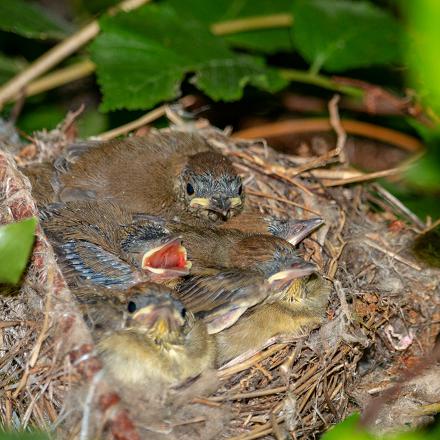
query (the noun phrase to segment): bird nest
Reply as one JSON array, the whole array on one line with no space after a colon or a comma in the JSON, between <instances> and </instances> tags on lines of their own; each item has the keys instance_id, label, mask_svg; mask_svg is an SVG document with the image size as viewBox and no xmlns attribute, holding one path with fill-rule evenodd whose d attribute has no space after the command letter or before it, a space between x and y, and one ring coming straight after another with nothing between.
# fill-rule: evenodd
<instances>
[{"instance_id":1,"label":"bird nest","mask_svg":"<svg viewBox=\"0 0 440 440\"><path fill-rule=\"evenodd\" d=\"M232 160L245 181L247 203L262 212L286 218L322 217L326 224L301 244L300 250L306 260L312 260L333 286L324 324L310 334L294 339L282 334L253 354L234 361L218 370L215 390L194 395L164 417L157 416L149 426L139 419L140 409L135 402L127 404L113 384L107 382L87 327L57 265L53 251L42 230L38 229L32 258L19 289L3 288L1 298L0 421L5 428L22 429L33 426L51 431L56 438L111 438L132 440L142 438L223 438L247 440L265 438L313 438L356 410L365 409L372 421L380 419L384 430L406 423L418 424L427 417L410 406L405 416L392 417L397 402L411 392L409 384L430 372L436 363L426 354L431 352L439 329L439 273L416 262L410 250L413 239L424 225L381 187L349 168L344 159L344 136L336 122L337 147L318 157L302 157L278 153L261 141L247 141L231 138L205 124L187 126L188 130L197 130ZM12 154L0 151L1 225L38 213L28 180L21 174ZM60 151L67 142L66 133L61 129L55 133L40 135L34 142L34 152L17 155L23 162L41 152ZM419 395L417 405L434 403L439 387L438 376L424 390L424 401Z\"/></svg>"}]
</instances>

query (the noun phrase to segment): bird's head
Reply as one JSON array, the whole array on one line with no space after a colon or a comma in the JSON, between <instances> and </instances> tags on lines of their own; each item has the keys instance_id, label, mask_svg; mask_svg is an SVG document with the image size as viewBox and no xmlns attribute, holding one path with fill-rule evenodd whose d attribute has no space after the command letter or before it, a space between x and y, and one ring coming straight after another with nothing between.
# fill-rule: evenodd
<instances>
[{"instance_id":1,"label":"bird's head","mask_svg":"<svg viewBox=\"0 0 440 440\"><path fill-rule=\"evenodd\" d=\"M213 223L221 223L236 215L242 211L244 202L244 194L242 181L235 171L229 159L218 153L207 151L190 156L180 175L178 185L178 192L180 200L182 200L186 209L194 215Z\"/></svg>"},{"instance_id":2,"label":"bird's head","mask_svg":"<svg viewBox=\"0 0 440 440\"><path fill-rule=\"evenodd\" d=\"M159 342L177 342L181 336L188 319L186 310L180 302L172 297L165 287L151 288L155 284L151 284L148 288L143 288L144 293L137 293L128 298L127 307L127 311L129 315L129 320L128 327L142 333L146 333Z\"/></svg>"},{"instance_id":3,"label":"bird's head","mask_svg":"<svg viewBox=\"0 0 440 440\"><path fill-rule=\"evenodd\" d=\"M188 259L186 248L182 245L182 241L179 235L173 234L158 220L152 218L142 218L137 221L137 224L128 226L126 236L121 245L123 250L134 260L136 265L149 275L150 279L154 281L162 281L177 278L188 274L192 264Z\"/></svg>"},{"instance_id":4,"label":"bird's head","mask_svg":"<svg viewBox=\"0 0 440 440\"><path fill-rule=\"evenodd\" d=\"M312 264L307 262L297 255L296 251L293 245L285 240L274 236L253 234L245 238L232 250L231 261L232 265L236 267L251 269L260 272L274 288L281 288L291 281L295 279L307 276L314 272L317 268Z\"/></svg>"}]
</instances>

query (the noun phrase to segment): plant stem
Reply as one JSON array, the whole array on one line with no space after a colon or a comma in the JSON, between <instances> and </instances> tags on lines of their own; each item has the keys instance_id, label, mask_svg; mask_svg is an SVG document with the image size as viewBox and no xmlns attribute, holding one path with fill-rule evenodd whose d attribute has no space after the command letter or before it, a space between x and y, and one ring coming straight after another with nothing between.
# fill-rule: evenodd
<instances>
[{"instance_id":1,"label":"plant stem","mask_svg":"<svg viewBox=\"0 0 440 440\"><path fill-rule=\"evenodd\" d=\"M293 23L293 17L291 14L281 13L278 14L263 16L246 17L246 18L232 20L215 23L211 25L211 32L215 35L227 35L247 31L264 29L286 27L291 27Z\"/></svg>"},{"instance_id":2,"label":"plant stem","mask_svg":"<svg viewBox=\"0 0 440 440\"><path fill-rule=\"evenodd\" d=\"M94 20L79 31L61 42L46 52L32 63L24 70L7 82L4 86L0 88L0 109L7 102L13 98L23 90L30 82L56 65L83 46L97 35L99 31L99 25L97 20ZM126 11L136 8L150 1L151 0L125 0L112 10L116 11L120 9Z\"/></svg>"},{"instance_id":3,"label":"plant stem","mask_svg":"<svg viewBox=\"0 0 440 440\"><path fill-rule=\"evenodd\" d=\"M94 63L90 60L85 60L64 68L55 71L30 83L26 89L25 96L33 96L46 91L87 76L93 73L96 67Z\"/></svg>"},{"instance_id":4,"label":"plant stem","mask_svg":"<svg viewBox=\"0 0 440 440\"><path fill-rule=\"evenodd\" d=\"M364 96L364 91L360 88L350 86L342 85L334 81L330 78L319 74L310 73L310 71L304 71L292 69L278 69L282 77L289 81L294 82L298 82L313 85L330 90L345 94L349 96L360 98Z\"/></svg>"}]
</instances>

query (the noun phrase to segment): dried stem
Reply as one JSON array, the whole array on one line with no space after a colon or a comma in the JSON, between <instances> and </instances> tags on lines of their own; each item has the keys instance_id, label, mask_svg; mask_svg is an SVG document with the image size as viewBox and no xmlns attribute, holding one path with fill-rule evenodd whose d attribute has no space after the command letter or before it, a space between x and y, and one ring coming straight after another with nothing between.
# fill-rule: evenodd
<instances>
[{"instance_id":1,"label":"dried stem","mask_svg":"<svg viewBox=\"0 0 440 440\"><path fill-rule=\"evenodd\" d=\"M24 70L7 82L0 90L0 109L8 101L13 98L33 80L49 70L80 48L97 35L99 31L99 25L97 20L94 20L79 31L52 48L32 63ZM113 11L122 10L127 11L138 7L150 1L151 0L125 0L111 10Z\"/></svg>"}]
</instances>

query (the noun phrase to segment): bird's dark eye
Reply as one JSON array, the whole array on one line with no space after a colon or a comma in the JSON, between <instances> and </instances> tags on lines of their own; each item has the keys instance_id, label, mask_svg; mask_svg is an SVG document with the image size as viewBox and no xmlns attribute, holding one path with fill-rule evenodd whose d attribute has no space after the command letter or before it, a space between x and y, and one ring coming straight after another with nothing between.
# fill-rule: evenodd
<instances>
[{"instance_id":1,"label":"bird's dark eye","mask_svg":"<svg viewBox=\"0 0 440 440\"><path fill-rule=\"evenodd\" d=\"M243 185L241 184L238 189L238 195L240 195L241 197L243 189Z\"/></svg>"},{"instance_id":2,"label":"bird's dark eye","mask_svg":"<svg viewBox=\"0 0 440 440\"><path fill-rule=\"evenodd\" d=\"M127 309L129 313L134 313L136 311L137 307L135 302L131 301L130 301L127 306Z\"/></svg>"},{"instance_id":3,"label":"bird's dark eye","mask_svg":"<svg viewBox=\"0 0 440 440\"><path fill-rule=\"evenodd\" d=\"M186 188L187 192L188 195L192 195L194 194L194 190L193 186L189 183L188 183Z\"/></svg>"},{"instance_id":4,"label":"bird's dark eye","mask_svg":"<svg viewBox=\"0 0 440 440\"><path fill-rule=\"evenodd\" d=\"M185 318L186 314L186 309L184 308L182 308L181 313L182 318Z\"/></svg>"}]
</instances>

